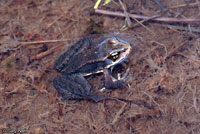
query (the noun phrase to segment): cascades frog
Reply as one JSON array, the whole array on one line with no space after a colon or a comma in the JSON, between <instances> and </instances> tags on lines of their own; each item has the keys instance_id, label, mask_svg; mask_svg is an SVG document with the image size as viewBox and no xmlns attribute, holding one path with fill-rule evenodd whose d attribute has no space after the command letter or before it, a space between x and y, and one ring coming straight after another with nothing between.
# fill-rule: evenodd
<instances>
[{"instance_id":1,"label":"cascades frog","mask_svg":"<svg viewBox=\"0 0 200 134\"><path fill-rule=\"evenodd\" d=\"M104 88L102 89L113 89L120 88L125 82L129 69L125 73L122 78L115 79L111 74L112 68L116 65L123 62L129 54L131 50L131 45L127 41L123 40L118 37L109 37L104 40L98 44L93 44L89 38L84 38L76 43L63 54L61 55L55 63L54 68L63 75L57 77L53 80L53 84L55 88L62 97L66 99L91 99L97 102L105 98L105 96L98 96L92 94L92 88L88 81L83 77L97 73L103 72L105 77Z\"/></svg>"}]
</instances>

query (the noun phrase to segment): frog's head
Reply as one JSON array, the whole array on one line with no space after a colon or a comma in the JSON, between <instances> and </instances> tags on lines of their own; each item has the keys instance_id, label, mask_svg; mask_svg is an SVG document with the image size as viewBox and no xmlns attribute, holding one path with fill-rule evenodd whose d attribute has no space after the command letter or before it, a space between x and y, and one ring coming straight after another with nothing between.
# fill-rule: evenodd
<instances>
[{"instance_id":1,"label":"frog's head","mask_svg":"<svg viewBox=\"0 0 200 134\"><path fill-rule=\"evenodd\" d=\"M129 54L131 50L131 46L128 42L121 39L117 37L111 37L109 38L108 38L99 44L100 52L100 54L101 58L105 58L104 59L107 64L106 68L110 68L110 67L122 62L125 58L126 59Z\"/></svg>"}]
</instances>

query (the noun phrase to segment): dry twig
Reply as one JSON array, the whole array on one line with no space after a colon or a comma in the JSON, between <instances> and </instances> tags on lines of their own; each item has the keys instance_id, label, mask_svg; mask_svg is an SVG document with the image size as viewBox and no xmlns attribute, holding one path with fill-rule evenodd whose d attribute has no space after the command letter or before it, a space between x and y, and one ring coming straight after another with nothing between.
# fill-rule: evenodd
<instances>
[{"instance_id":1,"label":"dry twig","mask_svg":"<svg viewBox=\"0 0 200 134\"><path fill-rule=\"evenodd\" d=\"M132 18L138 23L136 25L132 26L131 25L131 21L128 13L124 5L121 0L119 0L121 6L122 6L126 20L128 27L134 27L138 24L140 24L142 26L154 35L156 34L153 32L147 27L143 24L141 23L144 23L146 20L140 22L140 20L139 22L136 18Z\"/></svg>"},{"instance_id":2,"label":"dry twig","mask_svg":"<svg viewBox=\"0 0 200 134\"><path fill-rule=\"evenodd\" d=\"M161 0L154 0L155 3L159 5L164 12L166 12L171 18L173 16L170 12L160 1Z\"/></svg>"},{"instance_id":3,"label":"dry twig","mask_svg":"<svg viewBox=\"0 0 200 134\"><path fill-rule=\"evenodd\" d=\"M173 25L167 25L168 28L170 28L171 30L173 30L173 31L184 31L191 35L191 36L195 36L195 38L199 38L195 36L194 34L192 34L192 33L197 33L197 34L200 34L200 29L192 27L190 28L190 32L189 32L189 29L187 27L184 27L184 26L173 26ZM191 34L190 33L191 33ZM192 34L192 35L191 34Z\"/></svg>"},{"instance_id":4,"label":"dry twig","mask_svg":"<svg viewBox=\"0 0 200 134\"><path fill-rule=\"evenodd\" d=\"M121 108L117 113L112 122L111 125L113 125L118 121L120 116L123 112L125 108L128 104L129 103L124 103L124 104Z\"/></svg>"},{"instance_id":5,"label":"dry twig","mask_svg":"<svg viewBox=\"0 0 200 134\"><path fill-rule=\"evenodd\" d=\"M34 56L31 56L30 59L31 61L40 59L48 55L49 55L55 51L63 46L63 44L58 46L57 46L49 50L42 53L38 54Z\"/></svg>"},{"instance_id":6,"label":"dry twig","mask_svg":"<svg viewBox=\"0 0 200 134\"><path fill-rule=\"evenodd\" d=\"M179 8L187 6L195 6L200 4L200 2L196 2L192 3L186 4L181 4L170 7L168 8L172 9L175 8Z\"/></svg>"},{"instance_id":7,"label":"dry twig","mask_svg":"<svg viewBox=\"0 0 200 134\"><path fill-rule=\"evenodd\" d=\"M200 13L200 4L199 0L196 0L196 3L199 3L197 4L199 11L199 15Z\"/></svg>"},{"instance_id":8,"label":"dry twig","mask_svg":"<svg viewBox=\"0 0 200 134\"><path fill-rule=\"evenodd\" d=\"M24 45L36 44L49 43L62 42L66 41L70 41L73 39L58 39L56 40L45 40L37 41L23 42L19 42L19 44Z\"/></svg>"},{"instance_id":9,"label":"dry twig","mask_svg":"<svg viewBox=\"0 0 200 134\"><path fill-rule=\"evenodd\" d=\"M164 60L171 56L176 52L187 43L188 43L188 40L185 41L181 44L179 46L175 46L177 47L173 49L174 50L169 51L167 56L164 57Z\"/></svg>"},{"instance_id":10,"label":"dry twig","mask_svg":"<svg viewBox=\"0 0 200 134\"><path fill-rule=\"evenodd\" d=\"M129 16L124 5L121 0L119 0L120 3L123 9L125 16L128 27L132 26L131 25L131 21Z\"/></svg>"},{"instance_id":11,"label":"dry twig","mask_svg":"<svg viewBox=\"0 0 200 134\"><path fill-rule=\"evenodd\" d=\"M158 18L153 18L150 20L165 22L174 22L185 23L189 23L200 22L200 19L190 18L177 18L161 17L156 17ZM95 13L100 14L112 16L121 17L125 17L124 13L118 12L107 11L107 10L96 9L95 12ZM146 16L145 16L133 14L128 13L129 17L133 19L135 18L138 19L149 19L152 17Z\"/></svg>"},{"instance_id":12,"label":"dry twig","mask_svg":"<svg viewBox=\"0 0 200 134\"><path fill-rule=\"evenodd\" d=\"M189 2L186 2L186 7L185 5L182 9L181 7L181 11L177 14L176 14L175 18L176 16L176 18L183 14L186 10L189 4L190 2L191 4L191 0L187 1Z\"/></svg>"}]
</instances>

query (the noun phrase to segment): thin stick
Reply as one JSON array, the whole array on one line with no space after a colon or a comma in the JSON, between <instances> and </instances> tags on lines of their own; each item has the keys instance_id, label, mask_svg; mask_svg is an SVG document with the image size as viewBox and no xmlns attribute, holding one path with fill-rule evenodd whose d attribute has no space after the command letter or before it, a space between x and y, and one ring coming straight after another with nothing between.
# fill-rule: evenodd
<instances>
[{"instance_id":1,"label":"thin stick","mask_svg":"<svg viewBox=\"0 0 200 134\"><path fill-rule=\"evenodd\" d=\"M36 44L49 43L59 42L70 41L74 39L58 39L56 40L44 40L38 41L24 42L19 42L19 44L25 45Z\"/></svg>"},{"instance_id":2,"label":"thin stick","mask_svg":"<svg viewBox=\"0 0 200 134\"><path fill-rule=\"evenodd\" d=\"M176 18L162 17L157 17L159 18L152 18L152 20L157 21L168 22L172 22L187 23L200 22L200 19L186 18L178 18L180 19ZM124 13L118 12L107 11L107 10L96 9L95 12L95 13L100 14L112 16L121 17L125 17ZM152 17L146 16L145 16L133 14L128 13L130 18L143 19L149 19Z\"/></svg>"},{"instance_id":3,"label":"thin stick","mask_svg":"<svg viewBox=\"0 0 200 134\"><path fill-rule=\"evenodd\" d=\"M200 2L196 2L192 3L186 4L181 4L170 7L167 7L171 9L175 8L179 8L184 7L188 5L189 6L195 6L200 4Z\"/></svg>"},{"instance_id":4,"label":"thin stick","mask_svg":"<svg viewBox=\"0 0 200 134\"><path fill-rule=\"evenodd\" d=\"M191 0L187 1L189 2L186 2L186 6L180 9L182 10L177 14L176 14L175 18L176 16L176 18L183 14L186 10L189 4L190 2L191 4Z\"/></svg>"},{"instance_id":5,"label":"thin stick","mask_svg":"<svg viewBox=\"0 0 200 134\"><path fill-rule=\"evenodd\" d=\"M125 15L126 21L128 25L129 28L131 25L131 21L129 16L124 5L121 0L119 0L120 3L123 9Z\"/></svg>"},{"instance_id":6,"label":"thin stick","mask_svg":"<svg viewBox=\"0 0 200 134\"><path fill-rule=\"evenodd\" d=\"M198 1L200 0L196 0L197 4L198 2L199 4L197 5L199 10L199 15L200 13L200 2Z\"/></svg>"},{"instance_id":7,"label":"thin stick","mask_svg":"<svg viewBox=\"0 0 200 134\"><path fill-rule=\"evenodd\" d=\"M175 47L177 48L175 48L171 51L169 51L167 56L164 57L165 60L169 57L171 56L176 52L187 43L189 42L187 40L183 42L183 43L178 46Z\"/></svg>"},{"instance_id":8,"label":"thin stick","mask_svg":"<svg viewBox=\"0 0 200 134\"><path fill-rule=\"evenodd\" d=\"M121 0L119 0L120 3L124 11L124 13L126 17L125 16L126 20L126 21L128 25L128 27L131 27L131 22L128 12L127 12L125 7ZM154 35L156 34L147 27L143 24L141 23L144 23L139 21L135 18L132 18L138 23L136 24L140 24L142 26ZM135 26L134 24L133 28Z\"/></svg>"},{"instance_id":9,"label":"thin stick","mask_svg":"<svg viewBox=\"0 0 200 134\"><path fill-rule=\"evenodd\" d=\"M111 125L113 125L119 120L120 116L124 111L125 107L129 104L128 103L124 103L124 104L117 113L112 122Z\"/></svg>"},{"instance_id":10,"label":"thin stick","mask_svg":"<svg viewBox=\"0 0 200 134\"><path fill-rule=\"evenodd\" d=\"M34 56L31 56L30 59L31 61L40 59L48 55L49 55L58 49L63 46L63 44L58 46L57 46L49 50L38 54Z\"/></svg>"},{"instance_id":11,"label":"thin stick","mask_svg":"<svg viewBox=\"0 0 200 134\"><path fill-rule=\"evenodd\" d=\"M166 12L171 18L173 16L169 10L159 1L161 0L154 0L155 3L159 5L164 12Z\"/></svg>"},{"instance_id":12,"label":"thin stick","mask_svg":"<svg viewBox=\"0 0 200 134\"><path fill-rule=\"evenodd\" d=\"M174 31L179 32L183 31L188 33L186 34L190 34L189 35L194 37L197 38L198 38L198 36L193 34L194 33L200 34L200 28L199 30L192 27L190 28L190 32L187 31L189 31L187 27L181 26L176 26L168 25L166 26Z\"/></svg>"},{"instance_id":13,"label":"thin stick","mask_svg":"<svg viewBox=\"0 0 200 134\"><path fill-rule=\"evenodd\" d=\"M136 24L131 27L133 27L137 26L139 24L144 27L144 28L150 32L154 35L155 35L155 33L143 24L145 22L153 18L151 16L151 18L139 21L135 18L133 18L137 23Z\"/></svg>"}]
</instances>

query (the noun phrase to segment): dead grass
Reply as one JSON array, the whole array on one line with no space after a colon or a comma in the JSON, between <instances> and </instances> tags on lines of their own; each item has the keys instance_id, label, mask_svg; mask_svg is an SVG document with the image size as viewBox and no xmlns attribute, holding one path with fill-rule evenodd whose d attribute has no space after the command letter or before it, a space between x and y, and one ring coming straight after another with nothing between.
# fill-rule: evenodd
<instances>
[{"instance_id":1,"label":"dead grass","mask_svg":"<svg viewBox=\"0 0 200 134\"><path fill-rule=\"evenodd\" d=\"M0 3L0 101L0 130L26 130L30 133L39 134L45 133L90 134L109 134L113 133L118 134L142 134L147 133L152 134L156 133L165 134L171 133L182 134L196 134L200 133L200 105L199 101L200 95L200 40L199 31L200 27L199 23L183 24L175 24L148 22L144 23L145 27L138 25L136 27L123 31L119 31L125 23L122 18L110 17L102 15L93 14L91 9L96 1L82 1L78 0L56 1L48 0L42 1L2 0ZM95 39L103 38L111 35L117 35L132 43L133 49L129 57L130 63L125 67L130 68L130 79L126 88L112 91L108 91L103 94L138 101L155 107L151 110L142 107L112 100L107 100L97 103L85 100L81 101L70 101L62 100L52 85L52 81L58 74L53 69L53 65L56 59L71 45L84 36L89 36ZM168 2L161 0L166 7L171 7L170 10L173 14L178 15L183 18L199 18L200 12L197 1L191 1L194 3L185 4L183 0L172 0ZM126 0L128 12L150 16L161 14L160 9L156 4L151 1L146 1ZM94 88L95 92L103 86L102 75L96 75L88 78ZM118 6L112 3L100 8L115 11L124 11Z\"/></svg>"}]
</instances>

